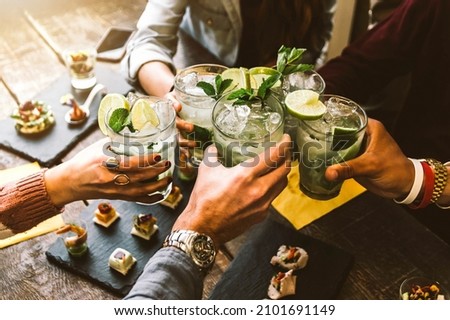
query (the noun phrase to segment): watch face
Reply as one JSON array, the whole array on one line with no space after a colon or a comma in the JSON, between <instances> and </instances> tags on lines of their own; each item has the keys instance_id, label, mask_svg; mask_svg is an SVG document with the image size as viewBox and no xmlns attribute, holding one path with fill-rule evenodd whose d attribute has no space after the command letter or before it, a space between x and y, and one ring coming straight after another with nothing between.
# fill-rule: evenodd
<instances>
[{"instance_id":1,"label":"watch face","mask_svg":"<svg viewBox=\"0 0 450 320\"><path fill-rule=\"evenodd\" d=\"M203 268L207 268L211 266L215 259L216 251L213 243L211 239L204 235L197 235L192 242L192 257L195 263Z\"/></svg>"}]
</instances>

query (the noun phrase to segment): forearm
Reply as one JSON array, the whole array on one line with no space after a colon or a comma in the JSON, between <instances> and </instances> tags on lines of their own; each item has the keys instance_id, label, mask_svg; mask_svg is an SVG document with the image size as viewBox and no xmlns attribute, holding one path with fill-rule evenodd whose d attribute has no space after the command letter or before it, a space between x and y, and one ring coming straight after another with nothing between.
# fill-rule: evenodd
<instances>
[{"instance_id":1,"label":"forearm","mask_svg":"<svg viewBox=\"0 0 450 320\"><path fill-rule=\"evenodd\" d=\"M146 64L150 62L161 62L167 64L175 73L175 68L173 65L173 58L177 48L179 27L184 15L187 5L187 0L156 0L149 1L137 24L137 31L127 47L127 54L122 62L128 81L134 84L140 80L138 74L141 68Z\"/></svg>"},{"instance_id":2,"label":"forearm","mask_svg":"<svg viewBox=\"0 0 450 320\"><path fill-rule=\"evenodd\" d=\"M141 86L147 94L162 97L167 93L168 93L173 85L174 75L168 65L162 62L158 61L153 61L145 64L141 67L138 73L138 78Z\"/></svg>"},{"instance_id":3,"label":"forearm","mask_svg":"<svg viewBox=\"0 0 450 320\"><path fill-rule=\"evenodd\" d=\"M74 172L74 169L69 169L65 162L57 166L52 168L48 170L45 174L45 186L48 193L49 197L53 203L57 206L63 206L69 203L79 199L74 196L71 187L75 182L73 179L75 174L70 174Z\"/></svg>"},{"instance_id":4,"label":"forearm","mask_svg":"<svg viewBox=\"0 0 450 320\"><path fill-rule=\"evenodd\" d=\"M190 257L179 249L173 248L162 248L150 259L141 275L134 286L125 299L152 299L156 300L169 299L201 299L203 288L203 275L197 268Z\"/></svg>"},{"instance_id":5,"label":"forearm","mask_svg":"<svg viewBox=\"0 0 450 320\"><path fill-rule=\"evenodd\" d=\"M39 172L26 177L15 182L11 182L0 188L0 239L25 231L45 220L60 213L62 209L54 204L47 191L44 180L45 169Z\"/></svg>"}]
</instances>

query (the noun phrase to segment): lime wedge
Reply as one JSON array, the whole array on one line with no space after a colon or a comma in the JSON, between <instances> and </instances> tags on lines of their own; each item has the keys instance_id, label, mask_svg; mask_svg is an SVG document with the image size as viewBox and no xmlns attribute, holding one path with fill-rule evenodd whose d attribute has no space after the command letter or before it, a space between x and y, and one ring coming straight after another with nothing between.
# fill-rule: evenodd
<instances>
[{"instance_id":1,"label":"lime wedge","mask_svg":"<svg viewBox=\"0 0 450 320\"><path fill-rule=\"evenodd\" d=\"M110 110L114 110L120 108L130 110L130 106L128 101L123 95L116 93L108 94L101 100L98 111L98 124L100 129L104 135L107 135L107 131L105 121L105 116Z\"/></svg>"},{"instance_id":2,"label":"lime wedge","mask_svg":"<svg viewBox=\"0 0 450 320\"><path fill-rule=\"evenodd\" d=\"M146 99L138 99L133 106L130 113L131 123L134 129L140 131L145 125L149 124L153 126L153 127L157 127L160 123L158 115L152 107L150 101Z\"/></svg>"},{"instance_id":3,"label":"lime wedge","mask_svg":"<svg viewBox=\"0 0 450 320\"><path fill-rule=\"evenodd\" d=\"M231 79L232 81L230 88L236 89L240 89L242 88L247 89L256 88L256 83L254 78L248 73L248 69L246 68L240 67L242 68L230 68L226 70L222 73L222 79Z\"/></svg>"},{"instance_id":4,"label":"lime wedge","mask_svg":"<svg viewBox=\"0 0 450 320\"><path fill-rule=\"evenodd\" d=\"M354 144L357 140L358 136L355 134L358 130L358 128L351 128L347 127L333 126L332 129L332 151L339 151L347 149ZM347 154L345 159L349 159L354 157ZM356 148L356 153L358 152L359 148Z\"/></svg>"},{"instance_id":5,"label":"lime wedge","mask_svg":"<svg viewBox=\"0 0 450 320\"><path fill-rule=\"evenodd\" d=\"M358 130L358 128L341 127L337 126L333 126L332 129L333 136L338 135L346 135L356 133Z\"/></svg>"},{"instance_id":6,"label":"lime wedge","mask_svg":"<svg viewBox=\"0 0 450 320\"><path fill-rule=\"evenodd\" d=\"M297 118L305 120L316 120L322 117L326 111L326 107L319 99L319 95L317 92L310 90L297 90L292 92L288 93L285 99L285 104L290 114Z\"/></svg>"},{"instance_id":7,"label":"lime wedge","mask_svg":"<svg viewBox=\"0 0 450 320\"><path fill-rule=\"evenodd\" d=\"M273 75L279 74L280 72L272 68L266 67L254 67L249 70L249 73L251 76L255 81L255 85L254 89L258 89L264 80ZM273 88L280 87L281 85L281 80L278 80L273 86Z\"/></svg>"}]
</instances>

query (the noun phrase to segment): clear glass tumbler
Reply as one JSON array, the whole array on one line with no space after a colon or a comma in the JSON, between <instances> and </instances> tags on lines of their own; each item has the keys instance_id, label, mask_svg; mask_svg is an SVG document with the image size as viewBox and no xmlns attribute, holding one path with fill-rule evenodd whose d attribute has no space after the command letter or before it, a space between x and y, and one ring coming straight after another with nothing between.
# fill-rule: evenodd
<instances>
[{"instance_id":1,"label":"clear glass tumbler","mask_svg":"<svg viewBox=\"0 0 450 320\"><path fill-rule=\"evenodd\" d=\"M168 170L160 174L155 180L161 179L167 176L172 176L175 162L175 148L177 144L176 136L177 132L176 127L176 114L170 101L160 99L160 98L148 96L139 96L128 94L128 99L132 108L134 103L138 100L142 99L146 99L157 115L159 120L159 124L156 128L152 125L144 126L141 131L132 132L126 127L121 131L117 133L109 126L109 120L114 110L110 110L105 115L105 122L108 135L111 140L111 145L110 150L116 154L129 156L138 155L142 155L150 153L156 153L160 154L162 160L168 160L173 164ZM164 189L149 195L159 194L163 195L163 199L150 204L155 204L161 202L170 194L172 187L172 183Z\"/></svg>"},{"instance_id":2,"label":"clear glass tumbler","mask_svg":"<svg viewBox=\"0 0 450 320\"><path fill-rule=\"evenodd\" d=\"M359 152L364 135L367 122L367 115L361 107L350 99L334 95L321 95L320 100L324 103L327 108L327 112L318 120L299 120L299 125L297 129L297 140L300 153L299 167L300 173L300 188L303 193L312 198L320 200L327 200L336 197L340 192L342 183L327 181L324 176L326 168L332 164L341 163L354 158Z\"/></svg>"},{"instance_id":3,"label":"clear glass tumbler","mask_svg":"<svg viewBox=\"0 0 450 320\"><path fill-rule=\"evenodd\" d=\"M256 156L268 148L272 147L282 139L284 127L284 108L280 101L273 95L269 95L267 99L262 102L253 102L242 105L233 105L234 100L228 100L229 95L225 95L215 103L212 113L212 120L214 132L213 138L218 151L219 158L225 166L230 167L234 166L248 159Z\"/></svg>"},{"instance_id":4,"label":"clear glass tumbler","mask_svg":"<svg viewBox=\"0 0 450 320\"><path fill-rule=\"evenodd\" d=\"M211 64L201 64L188 67L182 70L176 75L174 83L176 96L183 109L179 112L179 116L183 119L194 124L194 131L184 137L196 141L197 145L190 153L190 161L194 166L198 166L202 161L205 148L212 143L213 126L211 120L212 109L217 100L205 94L202 88L197 86L198 82L203 81L211 84L215 87L214 81L216 76L228 69L227 67L221 65Z\"/></svg>"},{"instance_id":5,"label":"clear glass tumbler","mask_svg":"<svg viewBox=\"0 0 450 320\"><path fill-rule=\"evenodd\" d=\"M284 101L285 96L289 93L298 90L311 90L321 94L325 91L325 82L323 78L317 72L313 70L302 72L297 72L284 76L282 84L283 98L280 100ZM289 134L294 143L294 156L297 156L298 150L298 145L296 139L296 133L299 123L298 119L286 112L285 125L285 133Z\"/></svg>"},{"instance_id":6,"label":"clear glass tumbler","mask_svg":"<svg viewBox=\"0 0 450 320\"><path fill-rule=\"evenodd\" d=\"M85 90L91 88L96 84L97 80L95 74L95 68L97 52L94 48L88 48L84 49L71 49L64 51L63 56L67 67L69 71L72 86L76 89Z\"/></svg>"}]
</instances>

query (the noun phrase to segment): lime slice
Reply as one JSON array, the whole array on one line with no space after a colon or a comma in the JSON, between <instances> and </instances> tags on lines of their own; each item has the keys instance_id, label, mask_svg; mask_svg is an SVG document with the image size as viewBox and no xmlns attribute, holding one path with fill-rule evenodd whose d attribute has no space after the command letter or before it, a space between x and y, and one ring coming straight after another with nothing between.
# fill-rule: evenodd
<instances>
[{"instance_id":1,"label":"lime slice","mask_svg":"<svg viewBox=\"0 0 450 320\"><path fill-rule=\"evenodd\" d=\"M358 128L351 128L347 127L333 126L332 129L332 151L339 151L347 149L354 144L357 140L358 136L355 134L358 130ZM355 156L347 154L345 156L345 160L349 159ZM358 152L359 148L357 148L356 153Z\"/></svg>"},{"instance_id":2,"label":"lime slice","mask_svg":"<svg viewBox=\"0 0 450 320\"><path fill-rule=\"evenodd\" d=\"M222 73L222 79L231 79L232 81L232 85L231 83L230 88L237 89L242 89L240 88L249 89L254 88L256 87L256 83L254 78L248 73L248 69L246 68L240 67L242 68L230 68L226 70Z\"/></svg>"},{"instance_id":3,"label":"lime slice","mask_svg":"<svg viewBox=\"0 0 450 320\"><path fill-rule=\"evenodd\" d=\"M358 128L351 128L347 127L333 126L332 129L333 136L338 135L345 135L352 134L358 131Z\"/></svg>"},{"instance_id":4,"label":"lime slice","mask_svg":"<svg viewBox=\"0 0 450 320\"><path fill-rule=\"evenodd\" d=\"M145 125L150 124L154 127L158 126L160 122L157 114L151 105L151 102L146 99L140 99L135 102L132 108L130 113L131 121L133 128L138 131L142 129Z\"/></svg>"},{"instance_id":5,"label":"lime slice","mask_svg":"<svg viewBox=\"0 0 450 320\"><path fill-rule=\"evenodd\" d=\"M128 101L122 94L115 93L108 94L101 100L98 111L98 124L100 129L104 135L107 135L107 131L105 121L105 116L110 110L114 110L119 108L123 108L129 110L130 110L130 106Z\"/></svg>"},{"instance_id":6,"label":"lime slice","mask_svg":"<svg viewBox=\"0 0 450 320\"><path fill-rule=\"evenodd\" d=\"M272 68L266 67L254 67L249 70L249 73L251 76L255 81L255 87L252 88L258 89L264 80L273 75L279 74L280 72ZM273 88L280 87L281 85L281 80L278 80L273 86Z\"/></svg>"},{"instance_id":7,"label":"lime slice","mask_svg":"<svg viewBox=\"0 0 450 320\"><path fill-rule=\"evenodd\" d=\"M319 95L317 92L310 90L297 90L292 92L288 93L285 99L285 104L290 114L297 118L305 120L316 120L322 117L326 111L326 107L319 99Z\"/></svg>"}]
</instances>

